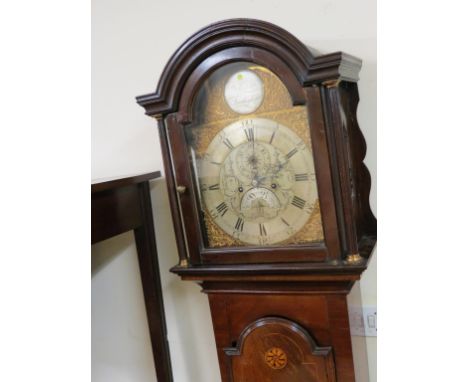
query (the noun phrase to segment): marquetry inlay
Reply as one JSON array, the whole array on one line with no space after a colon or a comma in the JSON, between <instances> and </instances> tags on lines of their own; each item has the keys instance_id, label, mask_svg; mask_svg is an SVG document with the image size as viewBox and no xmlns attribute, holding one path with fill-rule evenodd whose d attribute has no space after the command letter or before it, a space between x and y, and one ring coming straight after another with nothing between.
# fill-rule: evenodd
<instances>
[{"instance_id":1,"label":"marquetry inlay","mask_svg":"<svg viewBox=\"0 0 468 382\"><path fill-rule=\"evenodd\" d=\"M265 354L265 360L266 362L271 368L276 369L281 369L285 367L287 363L287 358L286 354L282 349L278 348L275 347L268 350Z\"/></svg>"}]
</instances>

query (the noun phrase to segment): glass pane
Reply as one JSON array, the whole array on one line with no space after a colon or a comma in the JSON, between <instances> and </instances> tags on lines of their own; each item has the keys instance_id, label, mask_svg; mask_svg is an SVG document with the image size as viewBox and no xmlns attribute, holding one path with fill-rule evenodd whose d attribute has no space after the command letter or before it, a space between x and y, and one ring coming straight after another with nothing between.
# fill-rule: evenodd
<instances>
[{"instance_id":1,"label":"glass pane","mask_svg":"<svg viewBox=\"0 0 468 382\"><path fill-rule=\"evenodd\" d=\"M293 106L287 89L277 76L266 68L245 62L237 62L218 69L207 78L194 99L194 122L186 127L185 134L189 146L204 234L205 246L210 247L275 246L290 244L301 244L324 241L306 108L302 106Z\"/></svg>"}]
</instances>

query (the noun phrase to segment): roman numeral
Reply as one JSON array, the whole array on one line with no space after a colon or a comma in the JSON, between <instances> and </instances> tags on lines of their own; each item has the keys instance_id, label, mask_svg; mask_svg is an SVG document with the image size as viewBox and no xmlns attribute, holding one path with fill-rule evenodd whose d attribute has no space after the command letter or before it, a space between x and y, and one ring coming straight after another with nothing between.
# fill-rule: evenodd
<instances>
[{"instance_id":1,"label":"roman numeral","mask_svg":"<svg viewBox=\"0 0 468 382\"><path fill-rule=\"evenodd\" d=\"M219 184L215 184L210 186L207 188L210 190L218 190L220 189L220 185Z\"/></svg>"},{"instance_id":2,"label":"roman numeral","mask_svg":"<svg viewBox=\"0 0 468 382\"><path fill-rule=\"evenodd\" d=\"M223 142L230 150L234 148L234 147L228 138L225 138Z\"/></svg>"},{"instance_id":3,"label":"roman numeral","mask_svg":"<svg viewBox=\"0 0 468 382\"><path fill-rule=\"evenodd\" d=\"M236 224L235 225L235 229L238 231L242 232L243 230L244 225L244 221L243 219L239 217L237 220Z\"/></svg>"},{"instance_id":4,"label":"roman numeral","mask_svg":"<svg viewBox=\"0 0 468 382\"><path fill-rule=\"evenodd\" d=\"M306 201L301 198L296 196L294 196L292 202L290 203L300 209L303 209L305 205Z\"/></svg>"},{"instance_id":5,"label":"roman numeral","mask_svg":"<svg viewBox=\"0 0 468 382\"><path fill-rule=\"evenodd\" d=\"M244 130L245 136L246 134L247 141L251 142L254 141L254 131L253 127L247 127L249 128L245 128Z\"/></svg>"},{"instance_id":6,"label":"roman numeral","mask_svg":"<svg viewBox=\"0 0 468 382\"><path fill-rule=\"evenodd\" d=\"M300 174L295 174L295 181L306 181L310 178L309 177L307 173L302 173Z\"/></svg>"},{"instance_id":7,"label":"roman numeral","mask_svg":"<svg viewBox=\"0 0 468 382\"><path fill-rule=\"evenodd\" d=\"M290 226L290 225L285 219L281 217L282 222L283 222L285 225Z\"/></svg>"},{"instance_id":8,"label":"roman numeral","mask_svg":"<svg viewBox=\"0 0 468 382\"><path fill-rule=\"evenodd\" d=\"M261 222L259 225L260 236L267 236L267 233L265 227Z\"/></svg>"},{"instance_id":9,"label":"roman numeral","mask_svg":"<svg viewBox=\"0 0 468 382\"><path fill-rule=\"evenodd\" d=\"M228 207L225 202L223 202L217 206L216 209L221 215L222 217L227 212L228 208Z\"/></svg>"},{"instance_id":10,"label":"roman numeral","mask_svg":"<svg viewBox=\"0 0 468 382\"><path fill-rule=\"evenodd\" d=\"M292 149L288 154L285 154L287 155L285 156L289 159L298 152L297 148Z\"/></svg>"}]
</instances>

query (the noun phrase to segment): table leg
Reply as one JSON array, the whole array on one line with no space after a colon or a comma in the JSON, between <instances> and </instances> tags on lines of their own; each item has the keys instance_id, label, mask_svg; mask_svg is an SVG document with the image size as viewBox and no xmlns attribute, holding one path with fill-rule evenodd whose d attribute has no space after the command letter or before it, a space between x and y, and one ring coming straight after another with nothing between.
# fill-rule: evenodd
<instances>
[{"instance_id":1,"label":"table leg","mask_svg":"<svg viewBox=\"0 0 468 382\"><path fill-rule=\"evenodd\" d=\"M167 333L162 293L157 251L151 203L149 183L148 181L139 184L140 200L140 206L142 214L142 225L134 230L134 233L138 255L140 271L144 295L149 328L152 345L157 378L158 382L172 382L173 380L169 349L167 338Z\"/></svg>"}]
</instances>

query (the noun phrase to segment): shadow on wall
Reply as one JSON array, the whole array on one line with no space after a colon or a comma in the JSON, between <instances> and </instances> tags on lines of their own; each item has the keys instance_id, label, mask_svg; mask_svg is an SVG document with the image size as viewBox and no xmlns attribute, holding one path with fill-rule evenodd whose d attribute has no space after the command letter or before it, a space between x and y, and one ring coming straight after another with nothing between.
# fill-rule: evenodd
<instances>
[{"instance_id":1,"label":"shadow on wall","mask_svg":"<svg viewBox=\"0 0 468 382\"><path fill-rule=\"evenodd\" d=\"M120 254L125 253L131 245L133 245L134 241L133 232L127 232L122 234L103 241L95 244L92 246L91 267L91 276L92 278L96 275L107 265L117 258Z\"/></svg>"}]
</instances>

